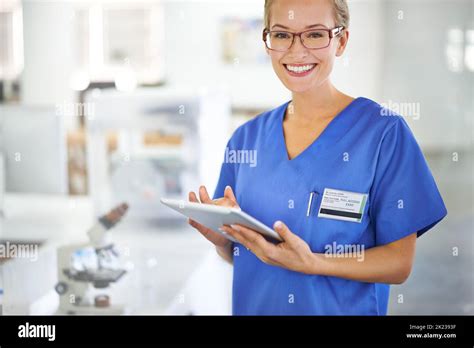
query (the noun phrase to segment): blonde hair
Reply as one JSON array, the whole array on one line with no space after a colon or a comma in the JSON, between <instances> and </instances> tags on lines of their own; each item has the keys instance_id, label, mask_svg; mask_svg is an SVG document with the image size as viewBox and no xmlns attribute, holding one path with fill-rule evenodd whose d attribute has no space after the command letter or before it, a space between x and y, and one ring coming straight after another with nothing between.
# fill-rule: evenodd
<instances>
[{"instance_id":1,"label":"blonde hair","mask_svg":"<svg viewBox=\"0 0 474 348\"><path fill-rule=\"evenodd\" d=\"M349 29L350 17L349 10L347 0L331 0L333 4L334 13L334 17L337 27L342 26L346 29ZM274 0L265 0L264 15L264 20L265 28L269 29L270 23L270 10Z\"/></svg>"}]
</instances>

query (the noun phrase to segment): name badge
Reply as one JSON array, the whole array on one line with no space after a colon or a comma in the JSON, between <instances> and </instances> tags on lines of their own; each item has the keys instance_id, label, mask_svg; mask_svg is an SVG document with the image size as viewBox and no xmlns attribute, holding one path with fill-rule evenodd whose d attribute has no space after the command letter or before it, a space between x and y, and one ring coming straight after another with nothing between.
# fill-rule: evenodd
<instances>
[{"instance_id":1,"label":"name badge","mask_svg":"<svg viewBox=\"0 0 474 348\"><path fill-rule=\"evenodd\" d=\"M361 223L368 195L360 193L344 191L326 188L324 191L318 215L318 217Z\"/></svg>"}]
</instances>

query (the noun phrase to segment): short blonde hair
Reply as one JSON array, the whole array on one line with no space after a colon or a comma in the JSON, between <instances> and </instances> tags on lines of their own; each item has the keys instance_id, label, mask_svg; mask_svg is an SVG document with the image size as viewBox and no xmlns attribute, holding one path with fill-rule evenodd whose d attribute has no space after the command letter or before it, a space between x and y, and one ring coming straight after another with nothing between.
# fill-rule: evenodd
<instances>
[{"instance_id":1,"label":"short blonde hair","mask_svg":"<svg viewBox=\"0 0 474 348\"><path fill-rule=\"evenodd\" d=\"M335 21L337 27L342 26L346 29L349 29L350 17L349 10L347 0L330 0L333 2L334 16ZM264 15L264 20L265 28L269 30L270 22L270 10L274 0L265 0Z\"/></svg>"}]
</instances>

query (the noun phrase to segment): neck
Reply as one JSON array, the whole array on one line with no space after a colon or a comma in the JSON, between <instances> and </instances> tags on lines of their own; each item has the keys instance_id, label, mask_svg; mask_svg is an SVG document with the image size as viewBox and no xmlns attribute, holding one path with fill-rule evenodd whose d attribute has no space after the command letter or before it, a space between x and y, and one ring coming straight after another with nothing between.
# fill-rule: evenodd
<instances>
[{"instance_id":1,"label":"neck","mask_svg":"<svg viewBox=\"0 0 474 348\"><path fill-rule=\"evenodd\" d=\"M295 117L302 120L308 121L325 118L329 112L330 115L332 109L336 106L344 94L337 90L328 79L321 85L314 89L299 93L292 93L292 103Z\"/></svg>"}]
</instances>

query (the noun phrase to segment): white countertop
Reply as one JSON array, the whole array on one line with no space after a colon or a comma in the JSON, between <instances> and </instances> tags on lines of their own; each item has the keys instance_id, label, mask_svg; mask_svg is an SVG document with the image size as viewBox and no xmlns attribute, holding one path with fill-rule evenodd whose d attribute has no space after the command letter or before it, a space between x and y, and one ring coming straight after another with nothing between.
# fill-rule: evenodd
<instances>
[{"instance_id":1,"label":"white countertop","mask_svg":"<svg viewBox=\"0 0 474 348\"><path fill-rule=\"evenodd\" d=\"M183 286L188 278L209 253L213 252L213 246L198 233L184 222L174 225L163 225L158 222L146 223L125 219L112 230L113 240L121 256L121 260L129 271L119 282L112 287L112 300L125 302L132 307L132 313L160 314L164 311ZM90 199L86 197L54 196L25 194L6 194L4 200L5 216L0 225L0 239L27 241L45 240L45 242L40 248L40 254L54 254L58 245L87 241L86 231L95 223ZM35 293L47 291L53 287L57 278L55 265L49 262L46 267L33 271L38 265L32 263L21 266L37 274L39 270L42 274L28 287L38 289ZM12 293L19 294L16 289L12 291L5 283L5 303ZM34 301L35 294L29 292L24 296L26 301ZM27 276L23 280L27 282L32 278ZM15 275L15 279L22 278Z\"/></svg>"}]
</instances>

